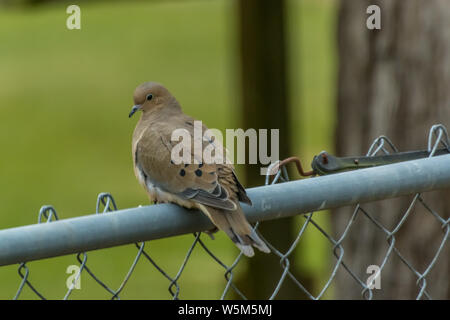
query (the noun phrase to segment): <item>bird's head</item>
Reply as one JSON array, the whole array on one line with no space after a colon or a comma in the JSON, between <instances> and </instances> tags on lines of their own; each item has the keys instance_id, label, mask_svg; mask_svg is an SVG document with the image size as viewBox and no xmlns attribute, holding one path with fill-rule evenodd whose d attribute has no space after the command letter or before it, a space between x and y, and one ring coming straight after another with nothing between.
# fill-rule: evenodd
<instances>
[{"instance_id":1,"label":"bird's head","mask_svg":"<svg viewBox=\"0 0 450 320\"><path fill-rule=\"evenodd\" d=\"M173 97L167 89L162 85L158 83L154 82L145 82L137 87L134 92L133 98L134 100L134 105L130 113L129 112L129 117L133 116L133 114L140 110L145 113L158 107L170 103Z\"/></svg>"}]
</instances>

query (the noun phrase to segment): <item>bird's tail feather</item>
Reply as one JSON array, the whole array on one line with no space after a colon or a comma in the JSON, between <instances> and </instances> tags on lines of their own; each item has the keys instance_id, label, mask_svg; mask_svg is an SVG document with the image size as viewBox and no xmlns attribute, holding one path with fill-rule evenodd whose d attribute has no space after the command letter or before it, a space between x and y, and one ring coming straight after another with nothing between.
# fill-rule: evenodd
<instances>
[{"instance_id":1,"label":"bird's tail feather","mask_svg":"<svg viewBox=\"0 0 450 320\"><path fill-rule=\"evenodd\" d=\"M258 248L261 252L270 253L270 250L253 229L246 219L240 207L234 211L227 211L204 206L204 212L218 228L224 231L241 251L245 255L251 257L255 254L252 246Z\"/></svg>"}]
</instances>

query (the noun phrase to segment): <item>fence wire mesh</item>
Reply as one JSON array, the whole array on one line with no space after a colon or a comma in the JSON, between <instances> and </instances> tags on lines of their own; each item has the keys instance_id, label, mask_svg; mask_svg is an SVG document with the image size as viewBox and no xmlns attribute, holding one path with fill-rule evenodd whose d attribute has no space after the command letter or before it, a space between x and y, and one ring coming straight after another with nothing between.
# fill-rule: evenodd
<instances>
[{"instance_id":1,"label":"fence wire mesh","mask_svg":"<svg viewBox=\"0 0 450 320\"><path fill-rule=\"evenodd\" d=\"M296 238L287 250L282 251L275 247L261 235L279 261L281 275L268 299L276 299L285 281L292 281L304 295L314 300L323 298L335 279L339 270L346 272L360 289L361 299L372 299L374 295L376 277L383 272L387 262L395 256L399 258L402 262L415 277L417 289L416 299L432 299L427 279L432 269L439 260L449 260L449 256L443 256L443 248L448 245L450 229L449 219L440 214L432 209L432 205L425 201L421 194L416 193L407 209L401 214L401 218L393 228L389 228L384 225L361 204L354 205L350 218L338 236L332 236L328 229L320 225L315 218L318 213L312 212L303 215L303 221L299 222ZM202 232L193 233L193 239L176 274L171 274L162 267L152 256L151 250L146 249L146 242L135 243L136 256L131 260L128 271L119 286L115 288L105 282L100 275L89 268L87 252L81 252L76 255L79 266L74 283L84 274L95 280L97 284L107 292L111 299L120 299L120 296L134 272L137 264L142 260L147 260L158 273L167 280L168 290L171 298L180 299L180 280L187 264L192 258L192 252L199 249L205 251L223 271L225 281L223 290L217 298L224 299L237 296L243 299L247 299L245 292L238 287L235 280L235 272L237 267L243 260L242 254L237 255L233 263L227 264L220 259L206 244L202 239ZM411 213L415 206L422 206L426 211L439 225L442 233L442 237L438 246L423 272L404 256L396 245L396 235ZM365 216L366 221L383 233L388 246L376 272L372 278L372 282L358 275L345 260L344 241L352 231L357 216ZM324 285L317 294L313 294L311 288L297 279L291 269L291 256L308 229L319 234L330 244L331 251L328 253L334 258L328 278L324 279ZM450 145L447 130L443 125L436 125L431 128L428 139L428 146L429 156L433 157L436 150L441 144L450 151ZM21 280L14 298L19 299L26 286L40 299L47 299L30 281L30 269L26 263L21 263L17 269ZM385 136L380 136L372 144L366 155L388 154L399 152L391 140ZM117 210L116 202L110 193L101 193L97 198L96 214L105 214ZM57 211L51 206L43 206L39 212L38 223L50 223L58 219ZM266 176L265 185L281 183L290 180L285 166L280 166L275 176ZM69 299L74 289L75 283L66 292L62 299ZM449 285L449 275L442 285ZM258 222L253 228L258 229ZM96 253L91 251L89 255Z\"/></svg>"}]
</instances>

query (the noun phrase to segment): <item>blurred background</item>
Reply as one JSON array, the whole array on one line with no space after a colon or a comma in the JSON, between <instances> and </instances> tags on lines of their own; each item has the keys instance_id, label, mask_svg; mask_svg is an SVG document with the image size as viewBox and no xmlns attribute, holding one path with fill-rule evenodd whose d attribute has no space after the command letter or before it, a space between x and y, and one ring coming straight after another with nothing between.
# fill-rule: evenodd
<instances>
[{"instance_id":1,"label":"blurred background","mask_svg":"<svg viewBox=\"0 0 450 320\"><path fill-rule=\"evenodd\" d=\"M370 1L305 0L265 1L248 0L126 1L78 1L81 11L81 30L68 30L66 9L72 2L2 0L0 4L0 213L0 229L36 223L40 206L53 204L61 219L94 213L97 194L110 191L121 209L148 204L146 195L132 172L131 137L137 118L128 119L133 90L144 81L160 81L175 95L186 113L204 122L209 128L280 128L280 158L295 155L304 160L307 170L312 156L324 150L341 155L364 155L372 140L380 134L387 134L404 150L425 148L426 131L434 122L449 125L450 60L449 39L450 7L443 1ZM219 297L226 283L221 268L202 250L195 250L180 282L180 298L213 299ZM292 270L316 295L330 272L331 250L324 238L308 232L294 253ZM252 298L266 298L280 276L279 259L258 255L239 264L236 282ZM48 298L59 299L66 293L66 267L77 262L74 255L27 263L33 285ZM113 287L118 287L136 254L134 245L89 252L89 267ZM127 299L169 299L168 281L149 264L140 261L121 296ZM150 242L146 248L166 271L174 276L193 240L192 234ZM301 217L262 223L261 231L277 247L285 251L293 240ZM12 299L20 283L16 265L0 268L0 299ZM103 299L111 296L88 276L81 276L81 290L74 290L71 297L77 299ZM212 250L227 263L231 263L239 251L219 232L216 240L204 239ZM362 232L351 239L355 260L370 249L380 252L373 235ZM259 167L238 165L238 175L246 187L264 185L264 177L259 175ZM366 8L375 2L382 8L382 30L368 30ZM348 215L323 212L315 216L322 227L332 232ZM355 298L346 289L343 278L329 289L326 297ZM304 298L288 281L283 287L278 298ZM427 234L418 245L417 258L420 264L424 244L434 236ZM407 297L412 288L393 293L392 297ZM36 298L29 288L25 288L20 298ZM436 198L438 209L449 210L448 204ZM399 287L394 278L384 288ZM449 272L447 263L436 272ZM449 297L449 288L444 286L441 291ZM364 273L366 260L358 262Z\"/></svg>"}]
</instances>

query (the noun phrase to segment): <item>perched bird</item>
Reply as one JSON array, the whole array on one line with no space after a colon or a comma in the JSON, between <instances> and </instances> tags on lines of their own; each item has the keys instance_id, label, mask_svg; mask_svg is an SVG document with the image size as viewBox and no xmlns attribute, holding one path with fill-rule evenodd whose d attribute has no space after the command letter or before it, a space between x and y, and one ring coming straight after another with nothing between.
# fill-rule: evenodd
<instances>
[{"instance_id":1,"label":"perched bird","mask_svg":"<svg viewBox=\"0 0 450 320\"><path fill-rule=\"evenodd\" d=\"M142 115L135 128L132 140L132 153L135 174L138 180L147 192L151 201L157 203L174 203L187 208L196 208L202 211L212 222L219 229L224 231L245 255L250 257L254 255L253 246L264 252L269 253L269 249L256 233L246 219L239 202L240 201L251 205L251 201L248 197L245 190L238 180L231 163L208 163L199 158L192 147L188 157L189 161L177 162L172 160L172 150L178 142L170 140L175 129L184 129L191 137L191 144L200 143L202 149L213 143L217 150L224 150L219 141L203 136L200 139L194 135L194 119L183 112L179 103L163 85L153 82L146 82L137 87L134 93L134 105L128 117L141 110ZM204 132L208 129L203 125L201 130Z\"/></svg>"}]
</instances>

